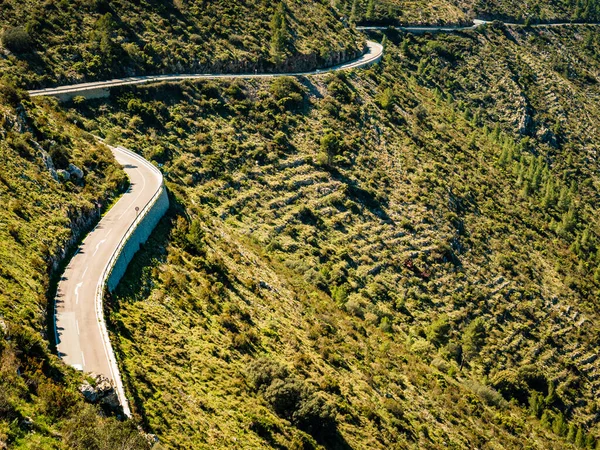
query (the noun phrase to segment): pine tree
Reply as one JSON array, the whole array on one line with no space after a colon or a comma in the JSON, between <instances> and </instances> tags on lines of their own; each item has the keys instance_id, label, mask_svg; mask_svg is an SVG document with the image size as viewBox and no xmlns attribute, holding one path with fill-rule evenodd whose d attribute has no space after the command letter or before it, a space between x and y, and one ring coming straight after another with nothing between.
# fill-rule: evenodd
<instances>
[{"instance_id":1,"label":"pine tree","mask_svg":"<svg viewBox=\"0 0 600 450\"><path fill-rule=\"evenodd\" d=\"M371 20L374 18L375 10L375 5L374 0L369 0L367 5L366 14L365 16L367 20Z\"/></svg>"},{"instance_id":2,"label":"pine tree","mask_svg":"<svg viewBox=\"0 0 600 450\"><path fill-rule=\"evenodd\" d=\"M579 427L576 435L575 442L575 446L579 448L584 448L586 443L586 438L585 433L581 427Z\"/></svg>"},{"instance_id":3,"label":"pine tree","mask_svg":"<svg viewBox=\"0 0 600 450\"><path fill-rule=\"evenodd\" d=\"M558 397L557 396L554 383L553 381L550 381L548 388L548 393L545 399L545 405L549 407L553 405L556 401Z\"/></svg>"},{"instance_id":4,"label":"pine tree","mask_svg":"<svg viewBox=\"0 0 600 450\"><path fill-rule=\"evenodd\" d=\"M544 411L541 418L541 425L545 428L550 428L551 426L551 417L550 413L546 410L544 410Z\"/></svg>"},{"instance_id":5,"label":"pine tree","mask_svg":"<svg viewBox=\"0 0 600 450\"><path fill-rule=\"evenodd\" d=\"M562 221L560 227L562 233L569 233L573 231L577 223L576 211L572 204L569 208L568 212L564 213L562 217Z\"/></svg>"},{"instance_id":6,"label":"pine tree","mask_svg":"<svg viewBox=\"0 0 600 450\"><path fill-rule=\"evenodd\" d=\"M575 441L577 430L577 428L575 424L571 423L569 426L569 428L567 436L567 440L572 443L576 442Z\"/></svg>"},{"instance_id":7,"label":"pine tree","mask_svg":"<svg viewBox=\"0 0 600 450\"><path fill-rule=\"evenodd\" d=\"M546 183L544 195L542 203L543 208L548 209L554 206L556 200L556 196L554 182L553 178L549 177Z\"/></svg>"},{"instance_id":8,"label":"pine tree","mask_svg":"<svg viewBox=\"0 0 600 450\"><path fill-rule=\"evenodd\" d=\"M531 415L538 418L540 417L543 411L543 399L541 394L534 390L532 394L529 398L529 410Z\"/></svg>"},{"instance_id":9,"label":"pine tree","mask_svg":"<svg viewBox=\"0 0 600 450\"><path fill-rule=\"evenodd\" d=\"M350 21L353 22L357 22L359 18L359 12L358 8L359 8L358 4L358 0L353 0L351 10L350 17Z\"/></svg>"},{"instance_id":10,"label":"pine tree","mask_svg":"<svg viewBox=\"0 0 600 450\"><path fill-rule=\"evenodd\" d=\"M563 187L560 192L558 203L558 208L563 211L567 211L569 208L571 204L571 200L567 188L563 186Z\"/></svg>"},{"instance_id":11,"label":"pine tree","mask_svg":"<svg viewBox=\"0 0 600 450\"><path fill-rule=\"evenodd\" d=\"M282 54L286 48L289 36L285 14L285 8L283 3L279 3L270 23L271 33L271 53L273 60L277 63L281 62Z\"/></svg>"},{"instance_id":12,"label":"pine tree","mask_svg":"<svg viewBox=\"0 0 600 450\"><path fill-rule=\"evenodd\" d=\"M552 428L555 434L559 436L564 436L567 432L567 426L565 422L563 414L560 411L555 418L553 424Z\"/></svg>"}]
</instances>

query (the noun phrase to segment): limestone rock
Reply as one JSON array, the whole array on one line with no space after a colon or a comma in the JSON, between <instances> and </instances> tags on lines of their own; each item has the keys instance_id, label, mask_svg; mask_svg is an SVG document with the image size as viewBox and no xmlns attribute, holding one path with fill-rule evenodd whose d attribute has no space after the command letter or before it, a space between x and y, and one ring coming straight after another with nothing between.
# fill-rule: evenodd
<instances>
[{"instance_id":1,"label":"limestone rock","mask_svg":"<svg viewBox=\"0 0 600 450\"><path fill-rule=\"evenodd\" d=\"M67 169L71 176L75 177L79 180L83 179L84 175L83 170L71 163L70 163Z\"/></svg>"},{"instance_id":2,"label":"limestone rock","mask_svg":"<svg viewBox=\"0 0 600 450\"><path fill-rule=\"evenodd\" d=\"M96 403L98 398L98 395L94 387L86 381L84 381L84 382L80 387L80 391L83 395L86 400L87 401L91 403Z\"/></svg>"},{"instance_id":3,"label":"limestone rock","mask_svg":"<svg viewBox=\"0 0 600 450\"><path fill-rule=\"evenodd\" d=\"M59 180L63 181L67 181L70 180L71 176L71 175L68 171L60 169L56 171L56 173L58 176Z\"/></svg>"},{"instance_id":4,"label":"limestone rock","mask_svg":"<svg viewBox=\"0 0 600 450\"><path fill-rule=\"evenodd\" d=\"M100 404L105 406L112 410L119 410L120 405L117 393L111 381L107 378L101 375L92 375L94 380L93 385L86 381L80 386L79 390L88 402L96 404Z\"/></svg>"},{"instance_id":5,"label":"limestone rock","mask_svg":"<svg viewBox=\"0 0 600 450\"><path fill-rule=\"evenodd\" d=\"M552 131L545 127L542 127L537 133L537 135L541 141L548 144L553 147L558 147L558 140L556 136Z\"/></svg>"},{"instance_id":6,"label":"limestone rock","mask_svg":"<svg viewBox=\"0 0 600 450\"><path fill-rule=\"evenodd\" d=\"M30 430L33 428L34 422L32 418L30 417L25 417L20 423L20 425L21 429L26 430Z\"/></svg>"},{"instance_id":7,"label":"limestone rock","mask_svg":"<svg viewBox=\"0 0 600 450\"><path fill-rule=\"evenodd\" d=\"M526 110L522 116L519 121L518 128L518 133L522 135L531 135L533 129L534 123L532 118L530 115L528 110Z\"/></svg>"}]
</instances>

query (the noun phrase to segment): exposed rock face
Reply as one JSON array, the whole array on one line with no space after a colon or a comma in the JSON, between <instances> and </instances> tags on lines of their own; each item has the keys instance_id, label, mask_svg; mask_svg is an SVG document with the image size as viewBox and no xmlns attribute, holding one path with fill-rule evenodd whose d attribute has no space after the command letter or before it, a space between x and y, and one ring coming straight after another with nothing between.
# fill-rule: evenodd
<instances>
[{"instance_id":1,"label":"exposed rock face","mask_svg":"<svg viewBox=\"0 0 600 450\"><path fill-rule=\"evenodd\" d=\"M32 140L31 142L38 152L46 168L49 172L52 177L55 181L59 181L59 177L54 165L52 158L48 152L36 141Z\"/></svg>"},{"instance_id":2,"label":"exposed rock face","mask_svg":"<svg viewBox=\"0 0 600 450\"><path fill-rule=\"evenodd\" d=\"M94 379L93 385L86 381L79 387L80 391L88 402L95 404L99 404L104 406L111 410L115 411L119 410L120 406L119 399L112 383L109 379L101 375L92 375Z\"/></svg>"},{"instance_id":3,"label":"exposed rock face","mask_svg":"<svg viewBox=\"0 0 600 450\"><path fill-rule=\"evenodd\" d=\"M71 163L70 163L67 169L70 175L79 180L83 179L84 175L83 170Z\"/></svg>"},{"instance_id":4,"label":"exposed rock face","mask_svg":"<svg viewBox=\"0 0 600 450\"><path fill-rule=\"evenodd\" d=\"M547 143L553 147L558 147L558 140L556 136L552 131L545 127L539 129L537 133L538 138L543 142Z\"/></svg>"},{"instance_id":5,"label":"exposed rock face","mask_svg":"<svg viewBox=\"0 0 600 450\"><path fill-rule=\"evenodd\" d=\"M65 181L66 181L70 180L71 176L70 172L60 169L56 171L56 172L60 180Z\"/></svg>"},{"instance_id":6,"label":"exposed rock face","mask_svg":"<svg viewBox=\"0 0 600 450\"><path fill-rule=\"evenodd\" d=\"M518 133L522 135L531 135L533 130L534 123L529 111L527 107L519 122L518 127Z\"/></svg>"},{"instance_id":7,"label":"exposed rock face","mask_svg":"<svg viewBox=\"0 0 600 450\"><path fill-rule=\"evenodd\" d=\"M34 422L31 417L25 417L20 423L20 425L21 429L26 430L30 430L33 428Z\"/></svg>"}]
</instances>

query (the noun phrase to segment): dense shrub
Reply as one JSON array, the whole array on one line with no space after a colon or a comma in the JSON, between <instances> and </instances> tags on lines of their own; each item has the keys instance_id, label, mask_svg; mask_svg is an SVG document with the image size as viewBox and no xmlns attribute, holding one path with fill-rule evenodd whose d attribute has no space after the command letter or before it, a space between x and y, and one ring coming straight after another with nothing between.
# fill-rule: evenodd
<instances>
[{"instance_id":1,"label":"dense shrub","mask_svg":"<svg viewBox=\"0 0 600 450\"><path fill-rule=\"evenodd\" d=\"M326 398L325 393L319 391L304 381L293 378L277 379L265 390L264 397L278 415L289 420L301 429L315 436L335 430L337 410L334 404Z\"/></svg>"},{"instance_id":2,"label":"dense shrub","mask_svg":"<svg viewBox=\"0 0 600 450\"><path fill-rule=\"evenodd\" d=\"M3 46L12 51L16 53L23 53L31 50L33 43L31 38L25 29L21 27L10 27L2 33L1 39Z\"/></svg>"},{"instance_id":3,"label":"dense shrub","mask_svg":"<svg viewBox=\"0 0 600 450\"><path fill-rule=\"evenodd\" d=\"M12 106L16 106L21 100L21 96L19 92L11 83L4 81L0 81L0 99L4 100L7 103Z\"/></svg>"},{"instance_id":4,"label":"dense shrub","mask_svg":"<svg viewBox=\"0 0 600 450\"><path fill-rule=\"evenodd\" d=\"M288 371L286 367L269 358L260 358L255 360L248 366L247 373L247 378L250 384L256 391L263 387L268 386L276 379L285 379L288 375Z\"/></svg>"}]
</instances>

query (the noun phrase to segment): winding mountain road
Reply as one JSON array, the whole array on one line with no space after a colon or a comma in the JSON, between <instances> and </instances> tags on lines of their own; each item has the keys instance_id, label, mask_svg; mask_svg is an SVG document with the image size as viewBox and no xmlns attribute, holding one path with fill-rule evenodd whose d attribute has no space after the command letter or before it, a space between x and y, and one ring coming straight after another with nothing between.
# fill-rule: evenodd
<instances>
[{"instance_id":1,"label":"winding mountain road","mask_svg":"<svg viewBox=\"0 0 600 450\"><path fill-rule=\"evenodd\" d=\"M138 76L86 83L83 83L44 89L27 91L31 97L42 96L65 96L73 97L79 95L84 95L88 92L120 86L134 85L154 82L169 81L178 81L190 79L230 79L241 78L245 79L254 78L269 78L285 76L298 76L315 75L323 73L360 68L376 63L381 59L383 52L383 46L377 42L367 41L367 47L365 53L356 59L339 65L307 72L283 73L276 73L217 74L178 74L147 76Z\"/></svg>"},{"instance_id":2,"label":"winding mountain road","mask_svg":"<svg viewBox=\"0 0 600 450\"><path fill-rule=\"evenodd\" d=\"M130 181L129 189L100 221L93 231L87 235L66 268L59 282L55 302L54 331L58 354L66 363L80 370L105 376L113 382L125 415L131 415L115 356L109 339L103 315L102 297L109 272L131 231L137 226L138 216L143 214L151 201L163 187L163 176L153 165L138 155L121 147L110 147L116 159L123 167ZM380 60L384 48L380 44L368 41L367 50L359 59L330 68L306 73L225 75L217 74L195 75L167 75L152 77L136 77L52 88L29 92L31 96L49 96L65 94L81 95L91 90L159 81L174 81L186 79L247 78L305 75L364 67Z\"/></svg>"},{"instance_id":3,"label":"winding mountain road","mask_svg":"<svg viewBox=\"0 0 600 450\"><path fill-rule=\"evenodd\" d=\"M123 166L131 183L129 189L101 220L93 231L86 237L67 267L59 283L55 304L55 337L59 356L68 364L80 370L107 376L114 384L125 414L131 415L112 348L103 318L102 299L107 273L130 233L138 224L137 214L143 214L148 204L162 187L162 175L154 166L135 153L121 147L110 147L116 159ZM368 40L366 52L355 60L329 68L302 73L252 74L181 74L131 77L28 91L30 96L56 96L69 98L115 87L163 81L175 81L191 79L250 78L269 78L281 76L304 76L363 67L379 62L383 54L383 45ZM474 29L490 22L476 21L470 27L397 27L405 31L415 33L438 32L449 32ZM358 27L361 30L384 30L389 27ZM565 23L536 26L553 26L572 25Z\"/></svg>"},{"instance_id":4,"label":"winding mountain road","mask_svg":"<svg viewBox=\"0 0 600 450\"><path fill-rule=\"evenodd\" d=\"M80 370L106 376L114 383L125 414L130 417L130 413L119 372L103 318L102 298L107 272L128 235L137 225L137 215L144 213L145 206L155 197L163 182L161 173L150 163L134 153L121 147L111 147L114 156L123 167L131 182L129 189L101 220L94 230L86 237L67 267L59 283L55 303L55 338L59 356L68 364ZM31 96L66 96L70 98L100 89L162 81L176 81L189 79L254 78L269 78L281 76L303 76L364 67L379 62L383 53L382 45L368 40L366 52L358 59L329 68L302 73L252 74L181 74L133 77L28 91ZM476 28L488 22L478 21L471 27L405 27L400 29L416 33L464 30ZM389 27L361 27L360 30L383 30ZM557 26L567 24L551 24Z\"/></svg>"}]
</instances>

